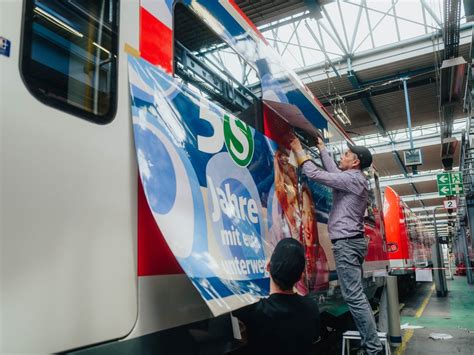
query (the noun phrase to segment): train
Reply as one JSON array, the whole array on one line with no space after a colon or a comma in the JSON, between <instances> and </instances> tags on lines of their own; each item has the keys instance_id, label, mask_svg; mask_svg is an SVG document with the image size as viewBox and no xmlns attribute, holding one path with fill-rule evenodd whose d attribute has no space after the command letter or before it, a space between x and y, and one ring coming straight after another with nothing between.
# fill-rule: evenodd
<instances>
[{"instance_id":1,"label":"train","mask_svg":"<svg viewBox=\"0 0 474 355\"><path fill-rule=\"evenodd\" d=\"M386 186L384 192L384 221L388 254L390 265L391 274L398 276L398 284L400 293L405 294L412 290L416 283L415 272L416 268L426 268L432 266L431 253L431 246L435 243L433 239L425 229L420 220L403 201L393 188Z\"/></svg>"},{"instance_id":2,"label":"train","mask_svg":"<svg viewBox=\"0 0 474 355\"><path fill-rule=\"evenodd\" d=\"M395 191L390 187L386 187L384 191L384 221L386 228L386 237L391 269L399 268L400 270L421 267L426 267L432 264L430 249L433 241L428 232L424 229L420 219L417 217Z\"/></svg>"},{"instance_id":3,"label":"train","mask_svg":"<svg viewBox=\"0 0 474 355\"><path fill-rule=\"evenodd\" d=\"M312 135L322 134L336 162L351 140L340 123L324 108L299 78L292 72L234 1L72 0L26 0L0 3L0 12L8 14L0 24L0 34L10 51L0 56L2 79L0 84L2 141L2 188L1 349L1 353L74 353L158 350L186 353L218 346L229 350L235 340L230 312L268 294L268 275L263 268L275 244L282 237L298 238L305 246L307 262L304 279L297 290L318 300L321 312L330 312L340 298L330 240L327 234L327 220L332 201L331 190L306 179L298 169L283 137L285 131L294 130L307 143ZM388 242L384 228L384 209L377 170L373 167L366 172L370 184L369 205L365 219L368 253L364 266L364 287L371 300L381 288L390 266L393 241ZM316 164L322 163L308 142L308 148Z\"/></svg>"}]
</instances>

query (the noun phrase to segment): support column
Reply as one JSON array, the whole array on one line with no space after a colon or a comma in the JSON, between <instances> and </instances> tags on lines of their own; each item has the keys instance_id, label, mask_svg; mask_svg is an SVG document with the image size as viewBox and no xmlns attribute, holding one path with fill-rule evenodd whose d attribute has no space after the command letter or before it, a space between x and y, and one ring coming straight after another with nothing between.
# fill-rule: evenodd
<instances>
[{"instance_id":1,"label":"support column","mask_svg":"<svg viewBox=\"0 0 474 355\"><path fill-rule=\"evenodd\" d=\"M435 242L432 247L432 253L433 265L434 269L433 271L435 282L436 289L438 297L445 297L448 291L447 286L446 278L443 259L439 242L439 238L437 229L436 212L440 207L436 207L433 211L433 217L435 229Z\"/></svg>"},{"instance_id":2,"label":"support column","mask_svg":"<svg viewBox=\"0 0 474 355\"><path fill-rule=\"evenodd\" d=\"M467 214L469 231L471 231L471 245L474 249L474 239L473 235L474 227L474 196L473 196L466 197Z\"/></svg>"},{"instance_id":3,"label":"support column","mask_svg":"<svg viewBox=\"0 0 474 355\"><path fill-rule=\"evenodd\" d=\"M461 225L460 232L460 241L462 252L464 256L464 262L466 266L466 272L467 280L468 284L474 284L474 282L472 272L469 255L468 249L468 245L466 235L466 230L465 232L466 227L465 225Z\"/></svg>"},{"instance_id":4,"label":"support column","mask_svg":"<svg viewBox=\"0 0 474 355\"><path fill-rule=\"evenodd\" d=\"M387 278L387 293L389 333L389 340L392 345L396 346L402 343L400 321L400 313L398 296L398 292L397 277L389 275Z\"/></svg>"}]
</instances>

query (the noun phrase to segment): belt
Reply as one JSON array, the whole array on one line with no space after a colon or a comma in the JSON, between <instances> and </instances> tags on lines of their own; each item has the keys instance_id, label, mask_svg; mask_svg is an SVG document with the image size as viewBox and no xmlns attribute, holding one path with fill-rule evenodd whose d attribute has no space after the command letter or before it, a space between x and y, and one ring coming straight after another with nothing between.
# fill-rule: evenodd
<instances>
[{"instance_id":1,"label":"belt","mask_svg":"<svg viewBox=\"0 0 474 355\"><path fill-rule=\"evenodd\" d=\"M334 244L339 241L344 240L348 240L359 239L363 239L364 237L364 235L362 233L354 236L344 238L340 238L334 239L331 240L332 244Z\"/></svg>"}]
</instances>

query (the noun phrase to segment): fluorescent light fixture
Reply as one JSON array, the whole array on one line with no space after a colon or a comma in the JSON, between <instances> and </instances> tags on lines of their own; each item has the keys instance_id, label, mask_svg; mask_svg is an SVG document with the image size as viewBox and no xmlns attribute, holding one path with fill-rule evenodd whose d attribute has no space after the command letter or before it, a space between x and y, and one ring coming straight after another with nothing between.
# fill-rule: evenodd
<instances>
[{"instance_id":1,"label":"fluorescent light fixture","mask_svg":"<svg viewBox=\"0 0 474 355\"><path fill-rule=\"evenodd\" d=\"M49 21L64 29L69 32L81 38L83 37L83 34L77 31L73 28L65 23L54 16L45 11L38 7L35 7L33 11L42 16Z\"/></svg>"},{"instance_id":2,"label":"fluorescent light fixture","mask_svg":"<svg viewBox=\"0 0 474 355\"><path fill-rule=\"evenodd\" d=\"M345 125L350 125L351 123L350 119L348 117L344 111L339 107L336 107L334 111L336 117Z\"/></svg>"}]
</instances>

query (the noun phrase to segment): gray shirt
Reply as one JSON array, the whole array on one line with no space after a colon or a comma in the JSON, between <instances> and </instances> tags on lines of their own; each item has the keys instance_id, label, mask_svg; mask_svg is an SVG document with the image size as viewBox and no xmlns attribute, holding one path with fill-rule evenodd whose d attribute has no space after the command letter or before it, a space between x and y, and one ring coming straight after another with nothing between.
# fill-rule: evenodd
<instances>
[{"instance_id":1,"label":"gray shirt","mask_svg":"<svg viewBox=\"0 0 474 355\"><path fill-rule=\"evenodd\" d=\"M333 205L329 215L328 226L328 232L331 240L342 238L352 237L364 232L364 215L367 207L368 195L368 182L362 171L357 169L350 169L345 171L341 171L329 154L325 148L321 152L321 158L326 171L319 168L309 160L303 163L302 170L308 177L326 186L333 188Z\"/></svg>"}]
</instances>

